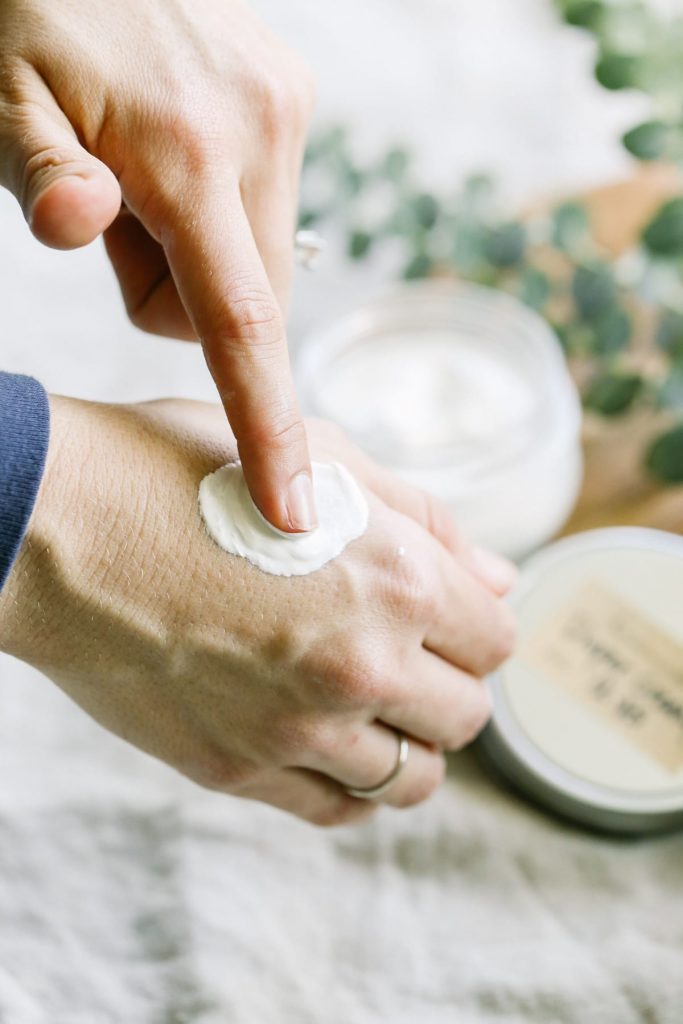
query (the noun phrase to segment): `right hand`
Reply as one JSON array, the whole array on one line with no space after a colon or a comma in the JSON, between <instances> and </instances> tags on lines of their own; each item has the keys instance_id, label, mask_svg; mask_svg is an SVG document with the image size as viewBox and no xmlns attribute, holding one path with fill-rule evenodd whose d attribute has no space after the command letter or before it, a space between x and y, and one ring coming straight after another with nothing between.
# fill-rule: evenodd
<instances>
[{"instance_id":1,"label":"right hand","mask_svg":"<svg viewBox=\"0 0 683 1024\"><path fill-rule=\"evenodd\" d=\"M0 5L0 182L15 194L36 237L49 246L66 249L86 245L103 232L130 316L137 326L154 333L199 340L239 446L249 492L267 519L283 531L304 532L315 526L308 446L289 367L285 325L292 270L300 169L313 101L311 76L301 59L269 32L242 0L1 0Z\"/></svg>"},{"instance_id":2,"label":"right hand","mask_svg":"<svg viewBox=\"0 0 683 1024\"><path fill-rule=\"evenodd\" d=\"M508 570L498 563L498 580L487 586L476 554L460 540L440 505L388 476L328 425L310 423L313 453L318 459L343 461L364 487L371 511L368 531L331 563L307 577L284 578L267 575L242 559L223 553L206 534L197 506L197 488L203 476L236 456L235 444L225 444L224 420L218 407L175 401L133 406L101 406L52 398L52 435L46 473L23 550L0 597L0 647L44 671L101 724L207 787L270 803L321 825L367 817L374 807L347 795L344 786L371 787L388 775L396 758L396 728L411 736L409 763L383 801L399 808L424 800L443 779L443 750L460 748L477 734L489 715L489 696L481 679L511 652L513 629L510 613L500 597Z\"/></svg>"}]
</instances>

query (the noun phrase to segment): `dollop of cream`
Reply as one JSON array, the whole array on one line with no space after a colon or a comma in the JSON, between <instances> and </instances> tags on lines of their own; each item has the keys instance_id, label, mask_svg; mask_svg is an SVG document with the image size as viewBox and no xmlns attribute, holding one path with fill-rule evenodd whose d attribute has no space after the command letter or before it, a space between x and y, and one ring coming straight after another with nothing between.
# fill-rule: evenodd
<instances>
[{"instance_id":1,"label":"dollop of cream","mask_svg":"<svg viewBox=\"0 0 683 1024\"><path fill-rule=\"evenodd\" d=\"M312 463L313 482L319 525L315 530L302 534L285 534L268 524L254 504L247 488L241 466L239 462L224 466L203 479L199 489L199 506L208 533L217 544L227 552L244 558L265 572L276 576L300 576L314 572L342 553L348 544L366 531L368 520L368 506L364 495L354 479L345 467L337 463Z\"/></svg>"}]
</instances>

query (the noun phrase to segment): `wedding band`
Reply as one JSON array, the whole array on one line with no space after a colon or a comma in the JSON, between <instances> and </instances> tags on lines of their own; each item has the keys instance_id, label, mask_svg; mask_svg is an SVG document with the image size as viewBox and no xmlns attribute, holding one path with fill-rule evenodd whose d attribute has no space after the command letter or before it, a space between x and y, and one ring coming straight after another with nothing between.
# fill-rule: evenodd
<instances>
[{"instance_id":1,"label":"wedding band","mask_svg":"<svg viewBox=\"0 0 683 1024\"><path fill-rule=\"evenodd\" d=\"M368 788L360 788L346 787L346 792L351 796L358 799L371 800L376 799L388 791L399 776L408 760L409 748L408 738L402 732L395 730L398 743L397 759L394 767L390 774L378 785Z\"/></svg>"},{"instance_id":2,"label":"wedding band","mask_svg":"<svg viewBox=\"0 0 683 1024\"><path fill-rule=\"evenodd\" d=\"M322 253L326 247L326 242L316 231L310 230L298 230L295 236L294 245L295 262L309 270L314 270Z\"/></svg>"}]
</instances>

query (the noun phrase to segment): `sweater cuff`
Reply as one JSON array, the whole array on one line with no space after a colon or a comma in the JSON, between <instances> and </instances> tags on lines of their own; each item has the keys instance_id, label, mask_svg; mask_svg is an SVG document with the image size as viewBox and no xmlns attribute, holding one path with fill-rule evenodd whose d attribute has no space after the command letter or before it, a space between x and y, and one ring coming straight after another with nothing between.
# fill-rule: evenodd
<instances>
[{"instance_id":1,"label":"sweater cuff","mask_svg":"<svg viewBox=\"0 0 683 1024\"><path fill-rule=\"evenodd\" d=\"M50 415L48 397L43 387L33 378L0 372L0 590L6 581L18 553L29 523L43 475L49 440Z\"/></svg>"}]
</instances>

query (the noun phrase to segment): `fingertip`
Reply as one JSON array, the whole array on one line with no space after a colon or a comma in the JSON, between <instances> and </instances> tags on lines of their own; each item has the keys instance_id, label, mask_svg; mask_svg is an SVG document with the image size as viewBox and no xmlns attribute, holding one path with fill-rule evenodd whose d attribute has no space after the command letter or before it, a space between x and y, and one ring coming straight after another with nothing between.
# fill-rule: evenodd
<instances>
[{"instance_id":1,"label":"fingertip","mask_svg":"<svg viewBox=\"0 0 683 1024\"><path fill-rule=\"evenodd\" d=\"M297 533L305 533L310 532L318 526L318 522L313 484L311 471L304 470L296 474L289 483L286 496L286 512L288 528L288 532Z\"/></svg>"},{"instance_id":2,"label":"fingertip","mask_svg":"<svg viewBox=\"0 0 683 1024\"><path fill-rule=\"evenodd\" d=\"M291 429L285 432L264 435L257 441L238 440L238 449L248 490L257 509L269 525L286 536L312 532L319 526L313 480L313 474L303 422L298 420Z\"/></svg>"},{"instance_id":3,"label":"fingertip","mask_svg":"<svg viewBox=\"0 0 683 1024\"><path fill-rule=\"evenodd\" d=\"M44 244L55 249L68 250L87 245L100 235L115 219L120 209L121 193L117 179L106 167L98 165L91 170L78 174L70 174L60 177L39 194L34 201L28 218L31 229L36 238Z\"/></svg>"}]
</instances>

